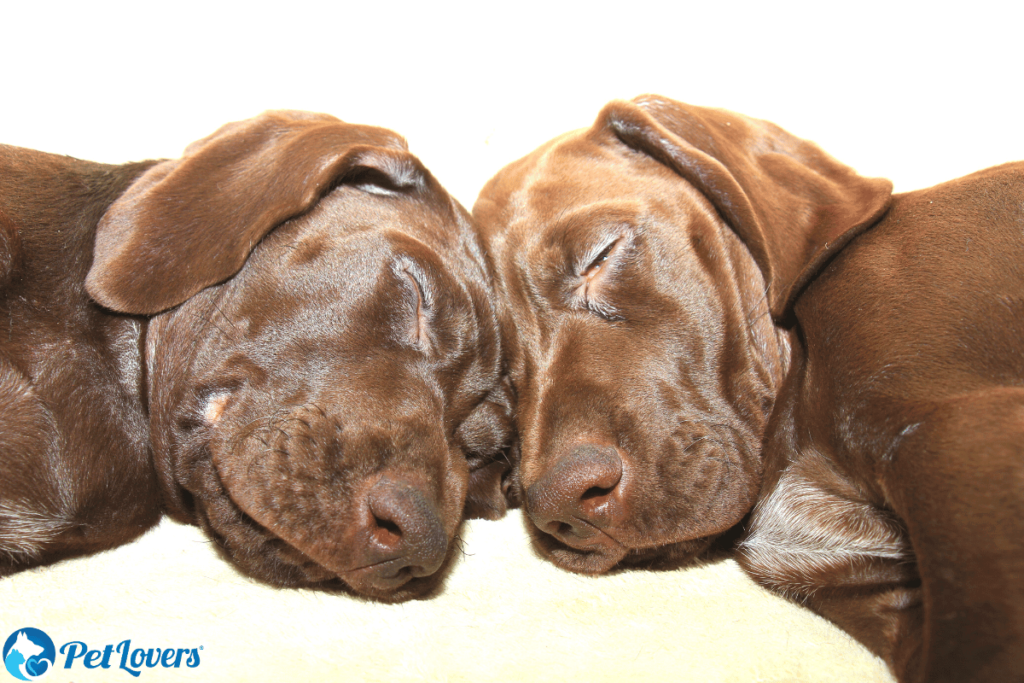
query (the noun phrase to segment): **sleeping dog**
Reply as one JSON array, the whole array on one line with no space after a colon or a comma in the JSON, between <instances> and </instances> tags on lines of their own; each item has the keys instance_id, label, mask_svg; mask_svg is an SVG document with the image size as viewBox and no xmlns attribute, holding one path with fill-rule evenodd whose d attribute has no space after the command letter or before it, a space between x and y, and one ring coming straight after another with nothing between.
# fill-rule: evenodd
<instances>
[{"instance_id":1,"label":"sleeping dog","mask_svg":"<svg viewBox=\"0 0 1024 683\"><path fill-rule=\"evenodd\" d=\"M739 561L757 580L830 618L886 660L901 681L1023 680L1024 676L1024 238L1024 164L1005 165L935 187L894 197L886 180L863 178L813 145L765 121L649 96L607 105L592 128L561 136L504 169L486 185L474 209L498 278L521 445L517 493L536 529L538 548L561 567L596 574L624 564L678 564L703 552L712 540L748 518Z\"/></svg>"},{"instance_id":2,"label":"sleeping dog","mask_svg":"<svg viewBox=\"0 0 1024 683\"><path fill-rule=\"evenodd\" d=\"M251 120L230 124L188 147L181 159L109 166L12 147L0 147L0 551L0 574L122 544L154 524L163 508L178 520L200 524L238 567L258 578L283 586L343 586L377 598L401 599L429 591L451 551L453 537L464 513L494 517L502 512L500 455L510 437L509 389L499 381L500 349L488 270L466 214L392 132L304 112L270 112Z\"/></svg>"}]
</instances>

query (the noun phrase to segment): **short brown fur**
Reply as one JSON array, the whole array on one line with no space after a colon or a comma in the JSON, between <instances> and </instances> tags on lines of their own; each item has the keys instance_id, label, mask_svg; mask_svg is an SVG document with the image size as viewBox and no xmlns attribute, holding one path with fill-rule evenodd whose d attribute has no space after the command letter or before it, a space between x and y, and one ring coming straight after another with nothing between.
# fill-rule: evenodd
<instances>
[{"instance_id":1,"label":"short brown fur","mask_svg":"<svg viewBox=\"0 0 1024 683\"><path fill-rule=\"evenodd\" d=\"M304 112L271 112L226 127L190 146L181 159L108 166L11 147L0 147L0 540L0 574L114 546L141 534L165 510L181 521L201 524L230 559L253 576L283 586L343 586L381 599L420 596L437 584L464 513L494 517L504 512L502 452L510 440L511 399L500 377L500 345L487 268L466 214L392 132Z\"/></svg>"},{"instance_id":2,"label":"short brown fur","mask_svg":"<svg viewBox=\"0 0 1024 683\"><path fill-rule=\"evenodd\" d=\"M756 579L829 617L886 660L901 681L1003 681L1024 679L1024 286L1024 163L994 168L927 190L892 197L888 181L862 178L818 149L767 122L649 96L607 105L592 128L558 138L503 170L485 187L474 208L507 305L504 316L522 447L517 490L540 533L537 546L557 564L576 571L601 572L624 563L684 562L750 514L739 550L741 563Z\"/></svg>"}]
</instances>

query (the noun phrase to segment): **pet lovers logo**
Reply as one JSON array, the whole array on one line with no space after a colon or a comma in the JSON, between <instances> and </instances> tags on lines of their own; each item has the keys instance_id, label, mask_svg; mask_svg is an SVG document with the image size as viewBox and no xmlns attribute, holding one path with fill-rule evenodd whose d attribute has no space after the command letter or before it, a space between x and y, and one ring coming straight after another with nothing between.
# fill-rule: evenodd
<instances>
[{"instance_id":1,"label":"pet lovers logo","mask_svg":"<svg viewBox=\"0 0 1024 683\"><path fill-rule=\"evenodd\" d=\"M61 646L58 652L51 638L43 630L27 627L16 630L9 636L3 646L2 654L5 667L8 673L18 680L33 681L42 678L54 668L62 665L65 670L81 665L88 669L105 669L118 668L138 678L144 669L159 666L165 668L197 668L200 664L200 653L204 647L184 648L132 648L131 639L122 641L116 645L108 644L101 649L90 649L83 641L71 641Z\"/></svg>"}]
</instances>

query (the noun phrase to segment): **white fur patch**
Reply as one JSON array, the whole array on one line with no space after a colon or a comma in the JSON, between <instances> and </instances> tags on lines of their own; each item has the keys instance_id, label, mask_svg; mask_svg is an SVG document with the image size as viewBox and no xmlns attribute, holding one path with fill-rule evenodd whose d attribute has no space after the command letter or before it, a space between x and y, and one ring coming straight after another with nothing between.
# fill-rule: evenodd
<instances>
[{"instance_id":1,"label":"white fur patch","mask_svg":"<svg viewBox=\"0 0 1024 683\"><path fill-rule=\"evenodd\" d=\"M912 559L908 541L898 523L873 505L823 491L798 474L787 471L770 495L758 503L753 514L750 534L740 545L746 564L759 578L787 594L811 594L822 585L822 578L875 560L904 561Z\"/></svg>"},{"instance_id":2,"label":"white fur patch","mask_svg":"<svg viewBox=\"0 0 1024 683\"><path fill-rule=\"evenodd\" d=\"M10 468L32 468L38 489L23 492L20 500L12 496L14 485L0 486L0 555L7 555L13 559L38 557L42 550L62 533L71 528L78 486L76 471L62 453L61 435L51 412L27 378L11 366L5 366L0 357L0 429L3 433L0 439L0 456Z\"/></svg>"},{"instance_id":3,"label":"white fur patch","mask_svg":"<svg viewBox=\"0 0 1024 683\"><path fill-rule=\"evenodd\" d=\"M38 557L43 548L72 526L67 520L14 501L0 501L0 553L6 554L13 559Z\"/></svg>"},{"instance_id":4,"label":"white fur patch","mask_svg":"<svg viewBox=\"0 0 1024 683\"><path fill-rule=\"evenodd\" d=\"M212 395L207 403L207 407L203 415L208 424L214 424L219 421L231 396L231 393L220 393Z\"/></svg>"}]
</instances>

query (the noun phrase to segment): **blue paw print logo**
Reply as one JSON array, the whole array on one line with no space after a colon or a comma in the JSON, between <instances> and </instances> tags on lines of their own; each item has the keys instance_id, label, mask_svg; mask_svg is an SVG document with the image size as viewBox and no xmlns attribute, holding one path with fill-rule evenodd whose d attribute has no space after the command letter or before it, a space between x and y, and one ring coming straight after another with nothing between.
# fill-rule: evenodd
<instances>
[{"instance_id":1,"label":"blue paw print logo","mask_svg":"<svg viewBox=\"0 0 1024 683\"><path fill-rule=\"evenodd\" d=\"M56 650L53 642L46 633L36 628L27 627L18 630L11 634L4 644L2 652L4 664L8 672L18 680L27 681L37 680L50 672L55 660Z\"/></svg>"}]
</instances>

